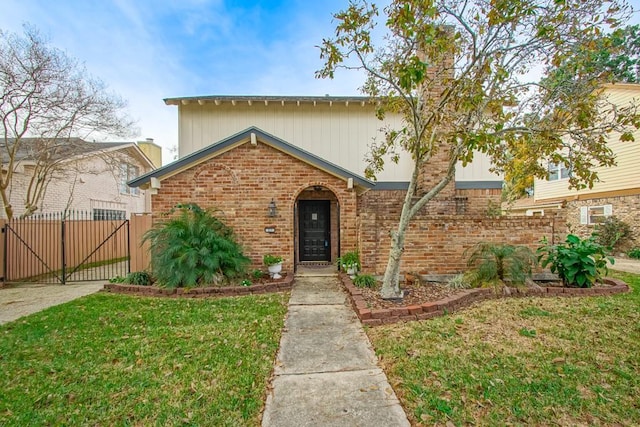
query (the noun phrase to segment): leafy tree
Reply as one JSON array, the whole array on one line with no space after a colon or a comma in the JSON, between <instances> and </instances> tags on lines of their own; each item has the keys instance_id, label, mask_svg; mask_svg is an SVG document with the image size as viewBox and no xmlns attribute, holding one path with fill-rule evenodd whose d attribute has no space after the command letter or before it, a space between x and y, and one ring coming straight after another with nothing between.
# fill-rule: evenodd
<instances>
[{"instance_id":1,"label":"leafy tree","mask_svg":"<svg viewBox=\"0 0 640 427\"><path fill-rule=\"evenodd\" d=\"M64 170L63 161L82 150L73 146L73 137L87 138L92 135L124 137L132 134L132 121L123 113L126 103L116 95L108 92L104 83L90 76L84 67L64 52L51 46L34 28L25 27L24 34L20 35L0 31L0 120L3 126L0 138L0 162L3 172L0 176L0 195L7 219L12 219L14 212L9 199L14 175L22 159L27 158L31 164L29 181L24 200L27 215L35 211L39 202L45 195L47 186L53 175ZM26 137L37 138L37 145L26 145Z\"/></svg>"},{"instance_id":2,"label":"leafy tree","mask_svg":"<svg viewBox=\"0 0 640 427\"><path fill-rule=\"evenodd\" d=\"M333 78L338 68L362 70L368 76L362 91L379 100L378 118L390 113L401 114L405 122L400 129L384 128L385 140L372 143L365 174L371 177L384 168L385 160L396 161L403 152L411 156L415 164L397 227L391 233L391 246L381 292L382 298L397 298L403 296L399 287L400 262L407 229L411 220L453 180L456 164L471 162L476 151L488 153L498 171L509 172L518 147L526 147L521 167L530 176L545 177L547 170L542 160L571 165L570 184L574 187L593 184L597 177L591 170L598 165L613 165L614 158L604 142L611 131L621 131L624 139L632 139L628 126L638 123L638 118L632 108L615 109L601 98L597 89L605 78L604 74L589 79L553 73L559 65L584 58L575 55L576 46L585 47L606 28L616 27L628 17L631 8L622 0L393 0L383 11L364 0L353 0L348 8L334 15L337 24L334 37L323 40L319 51L325 65L315 74L322 78ZM421 172L445 164L429 188L419 185ZM380 19L385 25L380 38L376 28ZM540 69L541 79L532 77L531 69Z\"/></svg>"},{"instance_id":3,"label":"leafy tree","mask_svg":"<svg viewBox=\"0 0 640 427\"><path fill-rule=\"evenodd\" d=\"M190 287L216 283L226 279L242 275L250 261L243 253L233 234L232 230L216 217L196 204L179 204L167 214L172 215L177 211L178 215L157 223L144 235L143 242L149 241L150 245L152 271L159 284L172 288L177 287Z\"/></svg>"},{"instance_id":4,"label":"leafy tree","mask_svg":"<svg viewBox=\"0 0 640 427\"><path fill-rule=\"evenodd\" d=\"M577 48L577 54L584 56L584 60L577 66L573 64L564 64L567 72L598 73L606 73L610 82L620 82L635 83L640 82L640 24L619 28L612 32L589 42L588 46L581 46Z\"/></svg>"}]
</instances>

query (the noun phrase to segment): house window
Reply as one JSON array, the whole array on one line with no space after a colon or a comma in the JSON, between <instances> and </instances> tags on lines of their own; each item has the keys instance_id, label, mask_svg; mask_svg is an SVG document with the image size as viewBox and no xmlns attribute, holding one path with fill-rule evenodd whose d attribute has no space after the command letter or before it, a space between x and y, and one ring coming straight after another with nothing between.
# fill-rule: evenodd
<instances>
[{"instance_id":1,"label":"house window","mask_svg":"<svg viewBox=\"0 0 640 427\"><path fill-rule=\"evenodd\" d=\"M566 167L563 163L557 163L549 162L548 167L548 181L552 181L570 178L570 169Z\"/></svg>"},{"instance_id":2,"label":"house window","mask_svg":"<svg viewBox=\"0 0 640 427\"><path fill-rule=\"evenodd\" d=\"M93 221L110 220L126 220L126 212L121 210L101 209L93 209Z\"/></svg>"},{"instance_id":3,"label":"house window","mask_svg":"<svg viewBox=\"0 0 640 427\"><path fill-rule=\"evenodd\" d=\"M124 194L139 195L139 188L135 187L128 187L127 182L139 176L139 167L125 163L120 163L120 194Z\"/></svg>"},{"instance_id":4,"label":"house window","mask_svg":"<svg viewBox=\"0 0 640 427\"><path fill-rule=\"evenodd\" d=\"M590 225L602 223L608 217L612 215L612 205L603 205L601 206L584 206L580 208L580 223Z\"/></svg>"}]
</instances>

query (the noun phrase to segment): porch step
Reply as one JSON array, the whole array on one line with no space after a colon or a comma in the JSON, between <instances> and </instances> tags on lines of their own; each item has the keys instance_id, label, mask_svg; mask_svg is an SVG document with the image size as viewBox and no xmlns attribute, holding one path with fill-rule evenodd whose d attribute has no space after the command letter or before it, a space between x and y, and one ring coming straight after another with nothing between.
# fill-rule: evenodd
<instances>
[{"instance_id":1,"label":"porch step","mask_svg":"<svg viewBox=\"0 0 640 427\"><path fill-rule=\"evenodd\" d=\"M337 276L337 270L336 266L330 263L305 263L297 265L296 277L317 277L322 276L324 277Z\"/></svg>"}]
</instances>

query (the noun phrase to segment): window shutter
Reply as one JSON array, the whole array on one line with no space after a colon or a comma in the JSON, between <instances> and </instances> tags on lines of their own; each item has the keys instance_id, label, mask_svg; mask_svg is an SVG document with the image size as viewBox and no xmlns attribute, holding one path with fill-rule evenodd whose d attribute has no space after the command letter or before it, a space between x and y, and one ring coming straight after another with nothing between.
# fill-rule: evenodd
<instances>
[{"instance_id":1,"label":"window shutter","mask_svg":"<svg viewBox=\"0 0 640 427\"><path fill-rule=\"evenodd\" d=\"M582 207L580 207L580 224L588 224L588 207L584 206Z\"/></svg>"},{"instance_id":2,"label":"window shutter","mask_svg":"<svg viewBox=\"0 0 640 427\"><path fill-rule=\"evenodd\" d=\"M602 206L604 207L604 216L611 216L612 214L612 205L610 204Z\"/></svg>"}]
</instances>

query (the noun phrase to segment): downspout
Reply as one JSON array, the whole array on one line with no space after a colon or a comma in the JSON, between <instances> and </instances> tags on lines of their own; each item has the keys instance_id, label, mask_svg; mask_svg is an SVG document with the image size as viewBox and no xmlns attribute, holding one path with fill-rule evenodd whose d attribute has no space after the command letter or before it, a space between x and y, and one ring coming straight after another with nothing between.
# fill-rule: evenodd
<instances>
[{"instance_id":1,"label":"downspout","mask_svg":"<svg viewBox=\"0 0 640 427\"><path fill-rule=\"evenodd\" d=\"M341 237L340 230L341 232L340 221L341 218L340 213L340 208L339 201L336 201L337 213L337 249L338 259L341 255L341 247L340 243L341 241ZM340 271L340 267L338 263L336 261L337 270Z\"/></svg>"}]
</instances>

